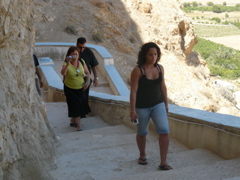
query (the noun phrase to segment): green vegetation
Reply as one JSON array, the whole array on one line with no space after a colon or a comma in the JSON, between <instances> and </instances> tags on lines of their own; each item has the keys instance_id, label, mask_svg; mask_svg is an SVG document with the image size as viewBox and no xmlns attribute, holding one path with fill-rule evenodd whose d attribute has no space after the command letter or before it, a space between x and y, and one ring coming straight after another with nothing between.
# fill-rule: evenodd
<instances>
[{"instance_id":1,"label":"green vegetation","mask_svg":"<svg viewBox=\"0 0 240 180\"><path fill-rule=\"evenodd\" d=\"M194 24L194 31L198 36L199 37L218 37L234 35L240 35L240 28L239 30L236 26L230 25L217 25L199 24ZM227 21L226 24L228 24Z\"/></svg>"},{"instance_id":2,"label":"green vegetation","mask_svg":"<svg viewBox=\"0 0 240 180\"><path fill-rule=\"evenodd\" d=\"M194 46L194 51L198 52L206 61L210 70L211 75L221 76L223 78L231 79L235 79L240 78L240 51L235 49L226 47L226 46L209 41L203 38L212 37L219 37L236 35L240 35L240 22L238 16L235 14L239 14L240 10L240 4L233 6L227 6L227 2L223 2L222 5L216 5L212 2L208 2L206 6L202 6L204 5L195 2L189 3L184 3L183 6L184 6L183 10L188 13L196 23L194 23L194 31L197 36L202 38L198 38L198 44ZM205 11L208 11L207 16L203 17ZM225 19L220 13L225 12ZM196 14L195 17L191 15Z\"/></svg>"},{"instance_id":3,"label":"green vegetation","mask_svg":"<svg viewBox=\"0 0 240 180\"><path fill-rule=\"evenodd\" d=\"M211 20L216 21L218 23L222 22L221 21L221 19L216 17L212 18L211 19Z\"/></svg>"},{"instance_id":4,"label":"green vegetation","mask_svg":"<svg viewBox=\"0 0 240 180\"><path fill-rule=\"evenodd\" d=\"M234 25L240 29L240 22L233 22Z\"/></svg>"},{"instance_id":5,"label":"green vegetation","mask_svg":"<svg viewBox=\"0 0 240 180\"><path fill-rule=\"evenodd\" d=\"M212 3L211 2L207 3L207 6L204 6L195 2L191 2L193 3L183 3L183 7L182 10L186 12L187 14L187 12L196 11L211 11L216 13L229 12L235 12L240 11L240 4L236 4L235 6L227 6L227 4L219 5L215 5Z\"/></svg>"},{"instance_id":6,"label":"green vegetation","mask_svg":"<svg viewBox=\"0 0 240 180\"><path fill-rule=\"evenodd\" d=\"M92 35L92 40L93 40L97 43L103 42L102 41L102 37L99 33L95 33L97 34Z\"/></svg>"},{"instance_id":7,"label":"green vegetation","mask_svg":"<svg viewBox=\"0 0 240 180\"><path fill-rule=\"evenodd\" d=\"M215 75L223 77L223 78L234 79L240 78L240 60L239 62L240 56L240 51L236 50L235 49L226 47L226 46L215 43L201 38L198 38L198 44L194 46L194 51L198 52L206 61L210 70L211 74L211 75Z\"/></svg>"},{"instance_id":8,"label":"green vegetation","mask_svg":"<svg viewBox=\"0 0 240 180\"><path fill-rule=\"evenodd\" d=\"M75 26L67 26L64 30L64 32L69 33L67 34L78 35L78 33Z\"/></svg>"},{"instance_id":9,"label":"green vegetation","mask_svg":"<svg viewBox=\"0 0 240 180\"><path fill-rule=\"evenodd\" d=\"M234 12L236 15L236 12L240 13L240 4L236 4L235 6L227 6L226 2L223 2L223 5L215 5L211 2L208 2L207 5L203 6L203 5L194 1L195 2L189 3L184 3L183 6L183 11L190 14L194 13L198 14L201 12L203 15L205 11L206 12L212 12L213 15L207 20L206 18L202 17L200 21L196 22L198 23L209 24L223 24L228 25L226 24L231 24L235 26L240 29L240 23L239 16L231 17L228 15ZM220 15L222 13L225 12L225 18L221 18L223 17ZM199 20L199 19L198 15L197 17L192 17L193 20L196 20L195 19ZM216 16L218 17L213 17Z\"/></svg>"}]
</instances>

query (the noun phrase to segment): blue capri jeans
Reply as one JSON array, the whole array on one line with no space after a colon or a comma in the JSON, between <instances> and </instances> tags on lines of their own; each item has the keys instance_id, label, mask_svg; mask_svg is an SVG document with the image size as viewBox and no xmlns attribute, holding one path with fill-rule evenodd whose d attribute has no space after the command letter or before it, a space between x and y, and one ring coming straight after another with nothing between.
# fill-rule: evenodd
<instances>
[{"instance_id":1,"label":"blue capri jeans","mask_svg":"<svg viewBox=\"0 0 240 180\"><path fill-rule=\"evenodd\" d=\"M137 124L137 134L141 136L145 136L148 134L148 130L150 118L151 118L155 126L157 134L168 134L169 132L169 128L167 115L164 102L162 102L150 108L136 108L136 112L139 118L139 124Z\"/></svg>"}]
</instances>

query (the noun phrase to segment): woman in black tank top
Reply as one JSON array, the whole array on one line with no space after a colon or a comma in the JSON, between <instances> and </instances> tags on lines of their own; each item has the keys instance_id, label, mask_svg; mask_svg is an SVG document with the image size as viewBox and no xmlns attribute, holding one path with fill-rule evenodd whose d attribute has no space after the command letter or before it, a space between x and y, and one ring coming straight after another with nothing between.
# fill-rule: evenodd
<instances>
[{"instance_id":1,"label":"woman in black tank top","mask_svg":"<svg viewBox=\"0 0 240 180\"><path fill-rule=\"evenodd\" d=\"M173 168L166 162L169 143L169 139L168 135L169 131L167 115L168 111L168 107L167 90L165 83L164 76L164 71L163 66L158 64L160 60L161 54L160 48L154 42L150 42L143 45L140 50L138 56L137 66L132 70L131 77L130 109L131 107L130 118L132 122L135 118L139 119L139 124L137 124L137 133L136 137L139 150L140 154L138 161L138 163L142 165L146 165L147 163L145 148L146 144L146 136L148 133L148 125L151 118L156 128L157 133L159 134L160 156L161 157L160 161L159 170L169 170Z\"/></svg>"}]
</instances>

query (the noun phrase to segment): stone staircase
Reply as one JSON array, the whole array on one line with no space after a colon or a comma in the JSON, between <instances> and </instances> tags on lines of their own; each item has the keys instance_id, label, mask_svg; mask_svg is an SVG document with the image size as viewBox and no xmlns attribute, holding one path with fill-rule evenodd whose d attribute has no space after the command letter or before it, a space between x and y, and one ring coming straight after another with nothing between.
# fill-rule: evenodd
<instances>
[{"instance_id":1,"label":"stone staircase","mask_svg":"<svg viewBox=\"0 0 240 180\"><path fill-rule=\"evenodd\" d=\"M82 123L83 131L77 133L76 128L69 126L69 120L67 116L67 108L66 103L46 103L47 112L48 118L58 140L56 144L57 148L56 169L50 172L55 180L121 180L144 179L157 180L161 179L178 180L208 179L215 180L225 179L226 180L235 180L240 179L240 159L226 160L204 149L189 149L175 140L171 138L168 157L168 162L174 169L170 171L162 171L158 170L159 160L159 153L158 140L156 136L149 134L147 138L147 147L146 149L148 161L148 165L144 166L137 164L138 154L139 154L135 140L135 131L123 125L110 126L97 116L82 119Z\"/></svg>"}]
</instances>

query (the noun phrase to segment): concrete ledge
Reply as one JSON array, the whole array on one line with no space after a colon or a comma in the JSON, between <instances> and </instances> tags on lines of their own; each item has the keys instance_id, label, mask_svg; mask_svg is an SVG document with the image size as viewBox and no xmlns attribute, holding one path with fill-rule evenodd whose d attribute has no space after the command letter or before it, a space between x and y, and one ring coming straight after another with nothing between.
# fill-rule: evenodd
<instances>
[{"instance_id":1,"label":"concrete ledge","mask_svg":"<svg viewBox=\"0 0 240 180\"><path fill-rule=\"evenodd\" d=\"M126 85L119 74L115 67L116 66L110 65L105 65L105 68L108 74L109 79L110 78L114 85L114 87L111 87L111 89L116 88L118 93L119 93L120 96L127 96L127 98L130 94L130 92Z\"/></svg>"},{"instance_id":2,"label":"concrete ledge","mask_svg":"<svg viewBox=\"0 0 240 180\"><path fill-rule=\"evenodd\" d=\"M41 57L39 60L39 64L43 66L44 65L50 65L54 67L54 63L52 59L48 57Z\"/></svg>"},{"instance_id":3,"label":"concrete ledge","mask_svg":"<svg viewBox=\"0 0 240 180\"><path fill-rule=\"evenodd\" d=\"M107 50L105 47L89 44L86 45L98 53L94 53L99 61L99 64L98 69L101 73L107 80L114 94L124 96L129 96L129 91L126 85L122 79L118 72L114 66L114 61L112 56ZM64 59L65 54L69 46L75 46L76 44L77 43L61 42L37 42L39 43L35 43L35 55L36 53L39 57L46 56L50 56L48 57L44 57L47 58L51 59L57 58Z\"/></svg>"},{"instance_id":4,"label":"concrete ledge","mask_svg":"<svg viewBox=\"0 0 240 180\"><path fill-rule=\"evenodd\" d=\"M240 157L240 143L238 143L240 139L240 118L235 116L228 115L199 110L177 106L171 105L170 108L169 119L171 130L171 136L177 140L181 142L190 148L202 148L207 149L225 159L232 159Z\"/></svg>"},{"instance_id":5,"label":"concrete ledge","mask_svg":"<svg viewBox=\"0 0 240 180\"><path fill-rule=\"evenodd\" d=\"M238 135L240 135L240 117L233 116L229 115L210 112L206 111L183 107L170 104L169 105L169 109L168 117L179 121L183 121L187 123L190 123L199 124L213 128L220 129L224 131ZM129 97L110 95L102 93L91 91L90 93L91 99L97 99L107 103L109 102L113 102L126 106L130 109L129 98Z\"/></svg>"},{"instance_id":6,"label":"concrete ledge","mask_svg":"<svg viewBox=\"0 0 240 180\"><path fill-rule=\"evenodd\" d=\"M211 124L215 126L206 125L205 123L199 123L189 122L185 120L180 120L176 118L169 117L170 128L171 132L171 137L172 137L185 145L191 149L200 148L206 149L212 152L225 159L231 159L240 158L240 135L238 134L232 133L228 131L225 131L221 128L225 128L225 126L219 127L220 128L213 127L219 125L217 124ZM239 127L235 127L238 128L239 130Z\"/></svg>"},{"instance_id":7,"label":"concrete ledge","mask_svg":"<svg viewBox=\"0 0 240 180\"><path fill-rule=\"evenodd\" d=\"M61 90L63 90L63 84L62 80L56 72L52 66L43 66L41 65L40 67L43 73L45 78L48 85L48 86Z\"/></svg>"},{"instance_id":8,"label":"concrete ledge","mask_svg":"<svg viewBox=\"0 0 240 180\"><path fill-rule=\"evenodd\" d=\"M221 129L229 132L239 134L240 136L240 117L238 117L230 115L222 114L218 113L214 113L206 111L194 109L188 108L174 105L171 105L171 109L175 110L174 111L169 113L169 116L173 117L171 118L176 118L177 115L177 119L182 120L184 119L185 121L190 122L198 123L203 124L216 128L221 128Z\"/></svg>"},{"instance_id":9,"label":"concrete ledge","mask_svg":"<svg viewBox=\"0 0 240 180\"><path fill-rule=\"evenodd\" d=\"M44 84L43 88L45 92L46 96L46 101L49 102L62 102L66 100L63 90L63 84L62 80L59 76L54 69L52 65L40 65L41 70Z\"/></svg>"},{"instance_id":10,"label":"concrete ledge","mask_svg":"<svg viewBox=\"0 0 240 180\"><path fill-rule=\"evenodd\" d=\"M229 159L240 158L240 118L233 116L215 113L172 105L169 105L170 111L168 115L170 128L170 136L179 141L183 144L190 148L203 148L209 150L225 159ZM137 128L130 122L129 116L130 112L130 108L129 99L125 97L110 95L99 93L91 92L90 103L93 115L97 115L99 116L110 125L114 125L123 124L133 129ZM151 132L155 133L155 129L151 121L149 128Z\"/></svg>"}]
</instances>

